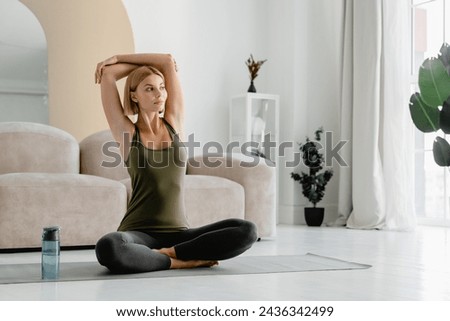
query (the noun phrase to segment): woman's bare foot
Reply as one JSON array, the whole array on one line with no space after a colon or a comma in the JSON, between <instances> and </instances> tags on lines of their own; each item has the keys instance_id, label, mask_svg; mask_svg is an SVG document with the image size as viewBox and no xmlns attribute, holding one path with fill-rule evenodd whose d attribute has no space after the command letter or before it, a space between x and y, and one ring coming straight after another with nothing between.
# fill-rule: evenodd
<instances>
[{"instance_id":1,"label":"woman's bare foot","mask_svg":"<svg viewBox=\"0 0 450 321\"><path fill-rule=\"evenodd\" d=\"M176 254L174 247L170 247L172 248L165 248L157 249L156 251L162 254L164 254L168 256L173 259L177 259Z\"/></svg>"},{"instance_id":2,"label":"woman's bare foot","mask_svg":"<svg viewBox=\"0 0 450 321\"><path fill-rule=\"evenodd\" d=\"M218 265L218 261L200 260L194 260L184 261L176 259L171 258L171 264L170 269L186 269L190 268L207 267L211 267L217 265Z\"/></svg>"},{"instance_id":3,"label":"woman's bare foot","mask_svg":"<svg viewBox=\"0 0 450 321\"><path fill-rule=\"evenodd\" d=\"M169 256L171 260L171 264L170 269L182 269L202 267L211 267L217 265L218 265L218 261L210 260L191 260L185 261L177 259L176 254L174 247L170 247L172 248L164 248L154 250L162 254Z\"/></svg>"}]
</instances>

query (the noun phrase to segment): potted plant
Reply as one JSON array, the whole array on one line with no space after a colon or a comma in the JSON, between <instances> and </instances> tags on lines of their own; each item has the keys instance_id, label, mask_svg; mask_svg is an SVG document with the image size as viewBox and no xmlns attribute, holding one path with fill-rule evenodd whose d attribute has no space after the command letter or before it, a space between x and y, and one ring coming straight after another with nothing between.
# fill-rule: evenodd
<instances>
[{"instance_id":1,"label":"potted plant","mask_svg":"<svg viewBox=\"0 0 450 321\"><path fill-rule=\"evenodd\" d=\"M305 207L304 212L306 222L308 226L319 226L322 224L324 216L324 208L316 207L317 203L321 201L325 193L325 187L333 175L333 170L323 170L324 161L323 154L318 151L323 147L319 143L323 129L322 127L315 131L315 141L311 141L307 136L305 144L299 144L299 149L304 163L308 169L308 173L302 172L299 174L292 172L291 174L291 178L300 183L302 187L303 194L313 205L313 207Z\"/></svg>"},{"instance_id":2,"label":"potted plant","mask_svg":"<svg viewBox=\"0 0 450 321\"><path fill-rule=\"evenodd\" d=\"M411 117L416 127L421 131L425 133L438 131L440 129L446 134L450 134L450 48L448 44L444 43L441 48L437 58L427 58L422 64L419 70L419 76L418 83L420 91L413 94L410 99L410 109ZM444 138L437 136L433 144L433 153L435 162L440 166L450 166L450 145Z\"/></svg>"}]
</instances>

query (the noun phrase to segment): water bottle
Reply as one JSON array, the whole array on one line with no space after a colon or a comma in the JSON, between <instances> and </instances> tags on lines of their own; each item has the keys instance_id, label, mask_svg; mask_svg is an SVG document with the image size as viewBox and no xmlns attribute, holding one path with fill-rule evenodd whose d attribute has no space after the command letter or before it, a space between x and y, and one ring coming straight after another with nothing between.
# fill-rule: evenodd
<instances>
[{"instance_id":1,"label":"water bottle","mask_svg":"<svg viewBox=\"0 0 450 321\"><path fill-rule=\"evenodd\" d=\"M41 262L42 274L42 280L50 280L59 279L60 249L60 242L59 235L60 227L56 226L51 227L46 227L43 229L42 240L42 258Z\"/></svg>"}]
</instances>

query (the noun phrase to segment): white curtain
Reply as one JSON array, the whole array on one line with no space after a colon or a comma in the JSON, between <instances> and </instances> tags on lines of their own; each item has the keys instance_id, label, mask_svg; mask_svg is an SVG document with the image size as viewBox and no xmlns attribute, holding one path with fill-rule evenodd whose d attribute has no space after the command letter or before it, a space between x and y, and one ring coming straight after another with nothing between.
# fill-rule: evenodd
<instances>
[{"instance_id":1,"label":"white curtain","mask_svg":"<svg viewBox=\"0 0 450 321\"><path fill-rule=\"evenodd\" d=\"M414 146L412 125L408 105L410 93L409 85L410 51L410 33L411 35L409 0L345 0L341 112L341 138L350 142L342 153L343 158L349 161L349 167L340 168L338 219L335 224L360 229L378 229L382 228L408 230L415 228L414 195Z\"/></svg>"}]
</instances>

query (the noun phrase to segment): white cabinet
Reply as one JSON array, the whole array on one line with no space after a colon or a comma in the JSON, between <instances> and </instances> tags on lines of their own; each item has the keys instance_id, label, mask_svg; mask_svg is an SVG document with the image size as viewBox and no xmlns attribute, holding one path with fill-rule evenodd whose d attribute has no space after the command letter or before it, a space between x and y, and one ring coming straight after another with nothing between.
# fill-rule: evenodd
<instances>
[{"instance_id":1,"label":"white cabinet","mask_svg":"<svg viewBox=\"0 0 450 321\"><path fill-rule=\"evenodd\" d=\"M279 95L259 93L245 93L247 94L232 97L230 101L229 140L229 146L239 147L238 152L245 154L258 155L264 157L268 165L275 167L276 178L275 189L275 203L274 222L278 221L278 207L279 197L278 192L279 180L278 169L279 171L278 159L279 137ZM237 152L234 148L232 151Z\"/></svg>"},{"instance_id":2,"label":"white cabinet","mask_svg":"<svg viewBox=\"0 0 450 321\"><path fill-rule=\"evenodd\" d=\"M240 152L261 155L275 163L277 162L279 141L279 95L259 93L245 93L247 94L232 97L230 101L229 141L228 143L239 144Z\"/></svg>"}]
</instances>

